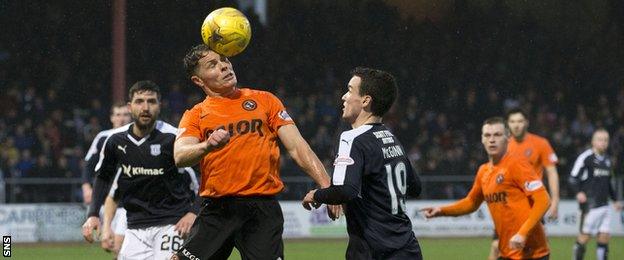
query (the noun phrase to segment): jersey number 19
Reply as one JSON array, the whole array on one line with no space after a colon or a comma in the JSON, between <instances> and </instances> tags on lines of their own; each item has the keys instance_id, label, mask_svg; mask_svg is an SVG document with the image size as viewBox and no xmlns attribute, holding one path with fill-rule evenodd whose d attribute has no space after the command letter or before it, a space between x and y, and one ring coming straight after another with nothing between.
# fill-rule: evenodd
<instances>
[{"instance_id":1,"label":"jersey number 19","mask_svg":"<svg viewBox=\"0 0 624 260\"><path fill-rule=\"evenodd\" d=\"M391 164L387 164L385 165L387 176L388 191L389 191L391 199L391 204L392 214L395 215L399 213L399 205L402 213L406 211L405 199L404 198L407 190L406 175L406 166L404 162L400 162L395 165L394 170ZM401 197L397 197L396 189L401 193Z\"/></svg>"}]
</instances>

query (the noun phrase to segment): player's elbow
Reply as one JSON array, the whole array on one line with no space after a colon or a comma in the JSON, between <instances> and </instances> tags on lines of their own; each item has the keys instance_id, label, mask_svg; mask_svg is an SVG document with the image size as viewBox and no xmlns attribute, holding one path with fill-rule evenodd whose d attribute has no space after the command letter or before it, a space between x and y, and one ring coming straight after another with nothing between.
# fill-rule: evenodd
<instances>
[{"instance_id":1,"label":"player's elbow","mask_svg":"<svg viewBox=\"0 0 624 260\"><path fill-rule=\"evenodd\" d=\"M190 167L194 166L191 161L190 161L181 153L176 153L174 150L174 162L177 168L181 168Z\"/></svg>"}]
</instances>

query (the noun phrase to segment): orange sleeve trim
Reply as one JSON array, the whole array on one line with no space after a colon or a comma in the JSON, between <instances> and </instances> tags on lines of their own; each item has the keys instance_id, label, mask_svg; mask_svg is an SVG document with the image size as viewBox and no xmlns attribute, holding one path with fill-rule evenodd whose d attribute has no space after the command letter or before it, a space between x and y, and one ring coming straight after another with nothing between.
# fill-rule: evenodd
<instances>
[{"instance_id":1,"label":"orange sleeve trim","mask_svg":"<svg viewBox=\"0 0 624 260\"><path fill-rule=\"evenodd\" d=\"M523 224L517 233L525 237L526 237L530 230L534 228L534 227L540 220L546 212L548 208L550 203L550 199L548 194L545 189L540 189L532 194L531 196L534 202L529 214L528 218Z\"/></svg>"},{"instance_id":2,"label":"orange sleeve trim","mask_svg":"<svg viewBox=\"0 0 624 260\"><path fill-rule=\"evenodd\" d=\"M467 214L473 212L477 210L480 204L476 201L470 198L471 197L467 197L454 203L450 205L442 207L441 209L442 215L447 216L458 216Z\"/></svg>"}]
</instances>

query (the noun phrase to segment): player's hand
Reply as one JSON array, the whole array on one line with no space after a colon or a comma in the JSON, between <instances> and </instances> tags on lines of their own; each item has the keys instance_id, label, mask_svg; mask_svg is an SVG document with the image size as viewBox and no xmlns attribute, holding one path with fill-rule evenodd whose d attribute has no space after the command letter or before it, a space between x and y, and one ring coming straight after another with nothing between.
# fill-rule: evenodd
<instances>
[{"instance_id":1,"label":"player's hand","mask_svg":"<svg viewBox=\"0 0 624 260\"><path fill-rule=\"evenodd\" d=\"M93 230L95 229L97 233L98 237L99 236L100 230L100 222L99 217L93 216L88 218L85 222L82 227L82 233L84 238L87 242L91 243L94 241L93 236Z\"/></svg>"},{"instance_id":2,"label":"player's hand","mask_svg":"<svg viewBox=\"0 0 624 260\"><path fill-rule=\"evenodd\" d=\"M327 206L327 210L328 216L330 219L335 220L339 219L343 212L342 205L325 205Z\"/></svg>"},{"instance_id":3,"label":"player's hand","mask_svg":"<svg viewBox=\"0 0 624 260\"><path fill-rule=\"evenodd\" d=\"M311 190L307 193L302 202L303 207L307 210L311 210L313 208L311 207L317 208L321 205L320 204L314 201L314 195L316 191L316 189L312 190Z\"/></svg>"},{"instance_id":4,"label":"player's hand","mask_svg":"<svg viewBox=\"0 0 624 260\"><path fill-rule=\"evenodd\" d=\"M426 207L421 209L418 211L422 212L425 217L429 219L430 218L437 217L441 215L441 211L442 212L440 207Z\"/></svg>"},{"instance_id":5,"label":"player's hand","mask_svg":"<svg viewBox=\"0 0 624 260\"><path fill-rule=\"evenodd\" d=\"M556 220L558 217L558 205L557 205L554 203L550 205L550 207L547 212L547 216L548 220Z\"/></svg>"},{"instance_id":6,"label":"player's hand","mask_svg":"<svg viewBox=\"0 0 624 260\"><path fill-rule=\"evenodd\" d=\"M196 218L196 214L192 213L193 212L189 212L179 220L176 224L173 231L177 231L180 236L184 238L190 233L190 230Z\"/></svg>"},{"instance_id":7,"label":"player's hand","mask_svg":"<svg viewBox=\"0 0 624 260\"><path fill-rule=\"evenodd\" d=\"M85 204L89 204L91 203L92 195L92 187L89 183L86 183L82 184L82 189L83 203Z\"/></svg>"},{"instance_id":8,"label":"player's hand","mask_svg":"<svg viewBox=\"0 0 624 260\"><path fill-rule=\"evenodd\" d=\"M100 238L101 242L101 246L105 251L110 252L114 250L114 237L113 232L111 228L104 225L102 228L102 233Z\"/></svg>"},{"instance_id":9,"label":"player's hand","mask_svg":"<svg viewBox=\"0 0 624 260\"><path fill-rule=\"evenodd\" d=\"M576 198L579 203L585 203L587 200L586 194L584 192L580 192L576 194Z\"/></svg>"},{"instance_id":10,"label":"player's hand","mask_svg":"<svg viewBox=\"0 0 624 260\"><path fill-rule=\"evenodd\" d=\"M516 234L510 239L509 244L509 248L513 250L518 250L524 248L525 244L525 237L519 234Z\"/></svg>"},{"instance_id":11,"label":"player's hand","mask_svg":"<svg viewBox=\"0 0 624 260\"><path fill-rule=\"evenodd\" d=\"M624 209L624 205L621 202L617 201L613 203L614 208L618 211L622 211Z\"/></svg>"},{"instance_id":12,"label":"player's hand","mask_svg":"<svg viewBox=\"0 0 624 260\"><path fill-rule=\"evenodd\" d=\"M221 148L227 144L229 142L230 136L229 132L222 129L216 129L218 130L212 132L206 141L208 145L210 150L215 150Z\"/></svg>"}]
</instances>

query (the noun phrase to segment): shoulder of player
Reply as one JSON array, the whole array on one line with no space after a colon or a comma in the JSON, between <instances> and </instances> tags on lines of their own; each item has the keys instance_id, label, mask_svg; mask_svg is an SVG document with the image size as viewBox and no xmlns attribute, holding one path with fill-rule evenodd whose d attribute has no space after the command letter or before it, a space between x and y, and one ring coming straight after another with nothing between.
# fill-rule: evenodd
<instances>
[{"instance_id":1,"label":"shoulder of player","mask_svg":"<svg viewBox=\"0 0 624 260\"><path fill-rule=\"evenodd\" d=\"M187 117L193 115L199 117L202 111L205 104L205 101L202 101L202 102L195 104L192 108L188 109L183 113L183 117Z\"/></svg>"},{"instance_id":2,"label":"shoulder of player","mask_svg":"<svg viewBox=\"0 0 624 260\"><path fill-rule=\"evenodd\" d=\"M156 123L155 129L163 133L176 135L178 129L172 125L166 122L158 120Z\"/></svg>"},{"instance_id":3,"label":"shoulder of player","mask_svg":"<svg viewBox=\"0 0 624 260\"><path fill-rule=\"evenodd\" d=\"M110 131L107 136L107 140L111 140L111 139L125 136L130 127L133 123L128 123L130 124L127 124L118 128L108 130L106 131Z\"/></svg>"},{"instance_id":4,"label":"shoulder of player","mask_svg":"<svg viewBox=\"0 0 624 260\"><path fill-rule=\"evenodd\" d=\"M540 145L544 145L549 144L549 140L544 137L540 136L536 134L531 133L527 133L527 137L532 143Z\"/></svg>"},{"instance_id":5,"label":"shoulder of player","mask_svg":"<svg viewBox=\"0 0 624 260\"><path fill-rule=\"evenodd\" d=\"M580 154L578 155L577 160L584 161L590 159L594 154L593 150L590 148L588 148Z\"/></svg>"},{"instance_id":6,"label":"shoulder of player","mask_svg":"<svg viewBox=\"0 0 624 260\"><path fill-rule=\"evenodd\" d=\"M504 156L504 167L512 171L514 171L522 169L532 169L531 165L527 159L519 155L513 154L508 154Z\"/></svg>"},{"instance_id":7,"label":"shoulder of player","mask_svg":"<svg viewBox=\"0 0 624 260\"><path fill-rule=\"evenodd\" d=\"M362 125L360 127L346 131L342 132L340 137L341 141L341 142L345 142L352 143L359 142L364 138L371 136L372 136L372 133L369 135L365 133L370 133L369 131L371 130L373 126L371 125Z\"/></svg>"}]
</instances>

